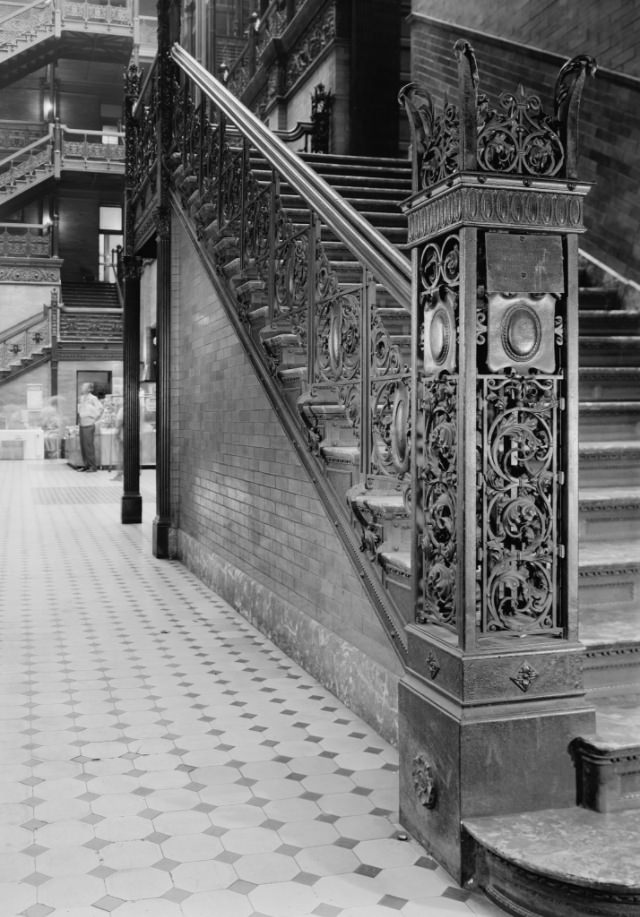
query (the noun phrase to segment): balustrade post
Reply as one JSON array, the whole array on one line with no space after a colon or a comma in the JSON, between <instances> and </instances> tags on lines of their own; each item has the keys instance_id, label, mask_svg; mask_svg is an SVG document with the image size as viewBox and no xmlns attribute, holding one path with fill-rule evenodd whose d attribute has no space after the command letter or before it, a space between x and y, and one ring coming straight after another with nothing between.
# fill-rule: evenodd
<instances>
[{"instance_id":1,"label":"balustrade post","mask_svg":"<svg viewBox=\"0 0 640 917\"><path fill-rule=\"evenodd\" d=\"M474 868L462 856L464 818L574 805L576 775L567 749L573 737L593 730L595 714L585 699L577 624L577 249L588 185L576 181L563 133L522 88L504 95L502 108L479 94L473 51L459 42L459 109L435 113L426 92L409 88L403 98L412 116L419 182L407 207L413 263L412 503L414 516L415 623L408 625L408 672L399 690L400 820L463 882ZM578 97L589 63L563 68L556 94L573 118L567 132L575 131Z\"/></svg>"},{"instance_id":2,"label":"balustrade post","mask_svg":"<svg viewBox=\"0 0 640 917\"><path fill-rule=\"evenodd\" d=\"M51 239L51 245L52 257L57 258L59 257L59 214L55 211L52 218Z\"/></svg>"},{"instance_id":3,"label":"balustrade post","mask_svg":"<svg viewBox=\"0 0 640 917\"><path fill-rule=\"evenodd\" d=\"M247 182L249 170L249 147L247 139L243 135L241 143L242 156L241 161L240 190L239 242L239 248L240 270L241 274L245 269L246 263L246 241L247 199Z\"/></svg>"},{"instance_id":4,"label":"balustrade post","mask_svg":"<svg viewBox=\"0 0 640 917\"><path fill-rule=\"evenodd\" d=\"M375 298L375 282L370 272L363 267L360 326L360 352L361 384L360 399L361 403L360 414L360 473L364 478L369 474L371 467L372 435L372 412L374 408L371 385L373 356L372 351L372 321Z\"/></svg>"},{"instance_id":5,"label":"balustrade post","mask_svg":"<svg viewBox=\"0 0 640 917\"><path fill-rule=\"evenodd\" d=\"M56 118L52 127L53 133L53 159L54 177L58 180L61 176L62 166L62 127L59 118Z\"/></svg>"},{"instance_id":6,"label":"balustrade post","mask_svg":"<svg viewBox=\"0 0 640 917\"><path fill-rule=\"evenodd\" d=\"M279 204L280 190L280 179L278 174L272 169L272 178L270 190L271 205L269 215L269 251L268 274L267 304L268 310L268 317L269 323L273 321L275 314L275 288L276 266L276 251L277 217Z\"/></svg>"},{"instance_id":7,"label":"balustrade post","mask_svg":"<svg viewBox=\"0 0 640 917\"><path fill-rule=\"evenodd\" d=\"M258 19L258 14L254 11L250 16L248 32L248 73L250 80L256 72L257 54L257 41Z\"/></svg>"},{"instance_id":8,"label":"balustrade post","mask_svg":"<svg viewBox=\"0 0 640 917\"><path fill-rule=\"evenodd\" d=\"M320 223L317 213L311 212L309 222L307 273L307 381L309 386L314 384L316 368L316 345L317 323L316 319L317 263L317 247L320 231Z\"/></svg>"}]
</instances>

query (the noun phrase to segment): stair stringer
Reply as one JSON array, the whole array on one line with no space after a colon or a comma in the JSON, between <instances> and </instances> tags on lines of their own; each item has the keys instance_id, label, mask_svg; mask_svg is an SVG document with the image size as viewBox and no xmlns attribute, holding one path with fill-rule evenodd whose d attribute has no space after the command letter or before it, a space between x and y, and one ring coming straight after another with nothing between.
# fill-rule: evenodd
<instances>
[{"instance_id":1,"label":"stair stringer","mask_svg":"<svg viewBox=\"0 0 640 917\"><path fill-rule=\"evenodd\" d=\"M171 191L172 210L178 218L197 252L206 274L217 292L226 314L272 406L285 433L310 479L325 511L343 545L349 561L363 585L373 608L394 650L404 667L406 663L407 649L403 618L390 597L386 595L373 565L362 552L361 539L354 529L346 507L340 504L327 478L323 462L313 454L307 431L302 425L302 421L293 411L274 376L274 368L267 355L258 348L237 311L238 302L230 286L225 280L221 265L217 265L198 237L197 230L183 208L179 195Z\"/></svg>"},{"instance_id":2,"label":"stair stringer","mask_svg":"<svg viewBox=\"0 0 640 917\"><path fill-rule=\"evenodd\" d=\"M0 375L0 388L5 384L13 381L17 378L28 373L37 368L50 362L51 357L49 352L30 357L27 361L15 365L6 373Z\"/></svg>"}]
</instances>

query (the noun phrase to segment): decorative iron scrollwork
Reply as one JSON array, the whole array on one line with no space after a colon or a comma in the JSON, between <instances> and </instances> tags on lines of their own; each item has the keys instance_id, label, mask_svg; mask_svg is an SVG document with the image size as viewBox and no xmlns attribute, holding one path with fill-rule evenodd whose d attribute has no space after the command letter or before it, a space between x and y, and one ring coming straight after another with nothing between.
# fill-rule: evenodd
<instances>
[{"instance_id":1,"label":"decorative iron scrollwork","mask_svg":"<svg viewBox=\"0 0 640 917\"><path fill-rule=\"evenodd\" d=\"M458 288L460 276L459 249L459 239L454 233L440 241L436 240L427 244L422 251L420 259L420 301L423 306L423 323L422 346L424 357L425 373L435 373L443 371L453 372L457 365L457 336Z\"/></svg>"},{"instance_id":2,"label":"decorative iron scrollwork","mask_svg":"<svg viewBox=\"0 0 640 917\"><path fill-rule=\"evenodd\" d=\"M316 377L317 381L338 381L355 379L360 374L360 298L357 291L347 293L340 293L316 303Z\"/></svg>"},{"instance_id":3,"label":"decorative iron scrollwork","mask_svg":"<svg viewBox=\"0 0 640 917\"><path fill-rule=\"evenodd\" d=\"M515 93L505 92L499 96L500 111L491 107L488 97L483 94L478 98L478 126L477 153L478 165L482 170L550 177L560 172L564 162L564 149L560 138L553 126L551 118L544 114L539 96L526 93L523 86L519 85Z\"/></svg>"},{"instance_id":4,"label":"decorative iron scrollwork","mask_svg":"<svg viewBox=\"0 0 640 917\"><path fill-rule=\"evenodd\" d=\"M455 629L457 617L457 527L456 523L457 503L457 380L444 374L439 378L424 379L421 409L424 431L424 463L420 473L422 489L422 581L422 606L418 615L419 623L434 623Z\"/></svg>"},{"instance_id":5,"label":"decorative iron scrollwork","mask_svg":"<svg viewBox=\"0 0 640 917\"><path fill-rule=\"evenodd\" d=\"M523 633L558 633L558 569L557 520L560 507L560 488L562 477L558 470L559 409L558 380L552 377L524 377L515 375L505 377L484 377L479 397L480 435L482 509L481 538L484 545L479 566L481 572L480 593L482 630L486 633L504 631Z\"/></svg>"},{"instance_id":6,"label":"decorative iron scrollwork","mask_svg":"<svg viewBox=\"0 0 640 917\"><path fill-rule=\"evenodd\" d=\"M409 469L410 453L410 396L407 380L395 379L373 386L372 409L372 428L373 448L371 461L374 472L403 477Z\"/></svg>"}]
</instances>

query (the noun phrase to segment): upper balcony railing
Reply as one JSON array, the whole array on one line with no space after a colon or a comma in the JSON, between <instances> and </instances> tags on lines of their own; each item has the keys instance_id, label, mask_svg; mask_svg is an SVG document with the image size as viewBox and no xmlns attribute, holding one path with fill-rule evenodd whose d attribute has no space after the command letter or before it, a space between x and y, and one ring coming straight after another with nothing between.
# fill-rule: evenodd
<instances>
[{"instance_id":1,"label":"upper balcony railing","mask_svg":"<svg viewBox=\"0 0 640 917\"><path fill-rule=\"evenodd\" d=\"M63 168L74 169L78 167L91 171L110 171L115 163L123 166L125 156L124 133L117 132L106 134L102 131L90 131L74 129L61 125L61 153Z\"/></svg>"},{"instance_id":2,"label":"upper balcony railing","mask_svg":"<svg viewBox=\"0 0 640 917\"><path fill-rule=\"evenodd\" d=\"M12 153L0 161L0 204L15 197L25 189L52 177L59 178L63 171L108 172L124 175L125 146L123 133L105 134L101 131L73 129L56 122L48 125L48 131L43 137Z\"/></svg>"},{"instance_id":3,"label":"upper balcony railing","mask_svg":"<svg viewBox=\"0 0 640 917\"><path fill-rule=\"evenodd\" d=\"M36 0L22 6L0 19L0 62L29 47L49 37L60 37L62 30L133 35L134 17L134 0L103 0L97 3L86 0Z\"/></svg>"},{"instance_id":4,"label":"upper balcony railing","mask_svg":"<svg viewBox=\"0 0 640 917\"><path fill-rule=\"evenodd\" d=\"M261 17L256 12L251 15L247 31L247 39L237 59L230 64L227 84L236 96L240 97L259 66L266 48L271 40L279 38L285 31L297 13L308 0L272 0Z\"/></svg>"},{"instance_id":5,"label":"upper balcony railing","mask_svg":"<svg viewBox=\"0 0 640 917\"><path fill-rule=\"evenodd\" d=\"M37 224L17 223L0 223L0 258L51 258L53 253L54 223Z\"/></svg>"}]
</instances>

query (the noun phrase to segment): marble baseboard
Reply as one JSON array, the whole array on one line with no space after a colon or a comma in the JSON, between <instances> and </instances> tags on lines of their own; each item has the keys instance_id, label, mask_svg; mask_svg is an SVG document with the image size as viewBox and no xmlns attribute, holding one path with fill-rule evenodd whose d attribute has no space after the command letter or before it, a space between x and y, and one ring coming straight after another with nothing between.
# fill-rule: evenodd
<instances>
[{"instance_id":1,"label":"marble baseboard","mask_svg":"<svg viewBox=\"0 0 640 917\"><path fill-rule=\"evenodd\" d=\"M384 739L397 747L397 705L399 676L380 665L359 648L332 632L238 568L206 549L192 537L182 531L177 531L177 555L181 562L273 642L377 732Z\"/></svg>"}]
</instances>

